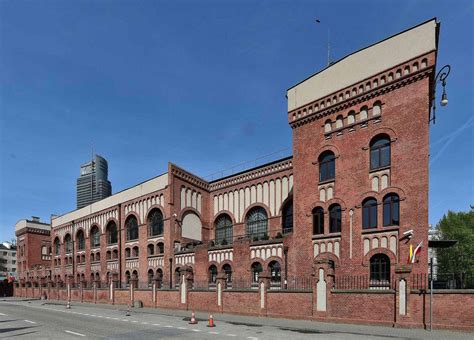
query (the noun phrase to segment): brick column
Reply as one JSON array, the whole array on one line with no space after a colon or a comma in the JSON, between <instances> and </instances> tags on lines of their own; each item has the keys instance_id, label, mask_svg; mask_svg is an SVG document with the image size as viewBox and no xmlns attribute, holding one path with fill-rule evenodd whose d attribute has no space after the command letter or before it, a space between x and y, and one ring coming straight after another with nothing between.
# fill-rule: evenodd
<instances>
[{"instance_id":1,"label":"brick column","mask_svg":"<svg viewBox=\"0 0 474 340\"><path fill-rule=\"evenodd\" d=\"M270 286L270 280L271 276L269 272L267 271L263 271L259 276L258 283L258 287L260 298L260 313L266 315L267 313L267 296L268 290Z\"/></svg>"},{"instance_id":2,"label":"brick column","mask_svg":"<svg viewBox=\"0 0 474 340\"><path fill-rule=\"evenodd\" d=\"M223 292L227 287L227 276L225 273L221 273L217 275L216 293L217 291L217 304L220 311L221 313L223 310Z\"/></svg>"}]
</instances>

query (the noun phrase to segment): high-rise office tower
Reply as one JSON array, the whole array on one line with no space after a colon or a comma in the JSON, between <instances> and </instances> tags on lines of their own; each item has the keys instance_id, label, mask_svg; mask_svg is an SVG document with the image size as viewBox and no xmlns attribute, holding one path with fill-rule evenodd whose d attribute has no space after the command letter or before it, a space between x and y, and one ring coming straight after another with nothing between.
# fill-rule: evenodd
<instances>
[{"instance_id":1,"label":"high-rise office tower","mask_svg":"<svg viewBox=\"0 0 474 340\"><path fill-rule=\"evenodd\" d=\"M95 154L92 160L82 165L80 171L80 176L77 180L77 207L78 209L107 197L111 195L112 190L110 181L108 181L108 164L105 158Z\"/></svg>"}]
</instances>

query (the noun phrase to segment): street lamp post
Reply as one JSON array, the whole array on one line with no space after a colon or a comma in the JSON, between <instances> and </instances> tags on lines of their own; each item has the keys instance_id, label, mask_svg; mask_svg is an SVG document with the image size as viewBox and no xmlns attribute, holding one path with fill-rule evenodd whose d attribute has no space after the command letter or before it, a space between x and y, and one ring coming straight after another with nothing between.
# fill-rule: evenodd
<instances>
[{"instance_id":1,"label":"street lamp post","mask_svg":"<svg viewBox=\"0 0 474 340\"><path fill-rule=\"evenodd\" d=\"M436 102L435 97L436 87L439 82L441 83L443 90L443 91L440 103L441 106L445 106L448 104L448 100L445 88L446 84L446 78L449 76L451 68L450 65L445 65L440 69L435 78L433 87L432 106L433 109L429 119L429 122L433 122L433 124L435 124L436 115L435 117L436 106Z\"/></svg>"}]
</instances>

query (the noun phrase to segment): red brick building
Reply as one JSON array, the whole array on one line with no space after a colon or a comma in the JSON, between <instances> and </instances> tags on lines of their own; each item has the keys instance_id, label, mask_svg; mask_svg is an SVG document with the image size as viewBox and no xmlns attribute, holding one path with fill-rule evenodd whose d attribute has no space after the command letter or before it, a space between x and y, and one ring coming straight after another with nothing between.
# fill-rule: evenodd
<instances>
[{"instance_id":1,"label":"red brick building","mask_svg":"<svg viewBox=\"0 0 474 340\"><path fill-rule=\"evenodd\" d=\"M18 278L23 281L30 280L38 283L42 280L44 281L50 273L51 259L51 225L40 221L38 217L33 216L31 220L25 219L18 221L15 226L15 234L17 238L17 266Z\"/></svg>"},{"instance_id":2,"label":"red brick building","mask_svg":"<svg viewBox=\"0 0 474 340\"><path fill-rule=\"evenodd\" d=\"M145 304L182 308L188 307L244 313L347 320L393 322L393 315L399 315L396 321L421 325L418 298L409 296L410 276L427 274L429 120L435 73L439 24L433 19L353 53L288 89L288 122L293 131L293 156L276 161L213 181L207 181L171 163L167 172L88 206L52 219L51 241L52 245L51 278L53 282L66 282L88 288L94 282L99 286L111 286L111 292L102 296L105 302L122 303L136 299L133 291L123 300L112 292L113 288L128 288L131 280L137 288L146 290L153 285L153 295L142 295ZM362 301L376 310L385 304L395 304L374 314L358 315L354 308ZM273 299L297 301L297 306L272 312ZM274 297L260 286L265 278L269 289L297 292L290 296L282 295ZM218 299L206 294L220 283L226 288L224 296L218 287ZM421 244L421 251L412 259L409 251ZM358 289L358 295L343 296L347 289ZM194 290L189 296L181 287ZM102 300L96 293L94 301ZM410 315L407 310L419 311Z\"/></svg>"}]
</instances>

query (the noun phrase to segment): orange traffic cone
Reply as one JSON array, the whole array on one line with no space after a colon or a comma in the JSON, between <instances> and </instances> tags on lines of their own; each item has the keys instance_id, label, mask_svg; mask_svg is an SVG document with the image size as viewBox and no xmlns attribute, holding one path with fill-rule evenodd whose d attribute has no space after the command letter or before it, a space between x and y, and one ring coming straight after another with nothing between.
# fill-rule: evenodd
<instances>
[{"instance_id":1,"label":"orange traffic cone","mask_svg":"<svg viewBox=\"0 0 474 340\"><path fill-rule=\"evenodd\" d=\"M209 325L208 323L207 327L215 327L215 326L212 314L209 316Z\"/></svg>"},{"instance_id":2,"label":"orange traffic cone","mask_svg":"<svg viewBox=\"0 0 474 340\"><path fill-rule=\"evenodd\" d=\"M189 321L189 324L198 324L198 321L196 320L194 311L192 311L190 323Z\"/></svg>"}]
</instances>

